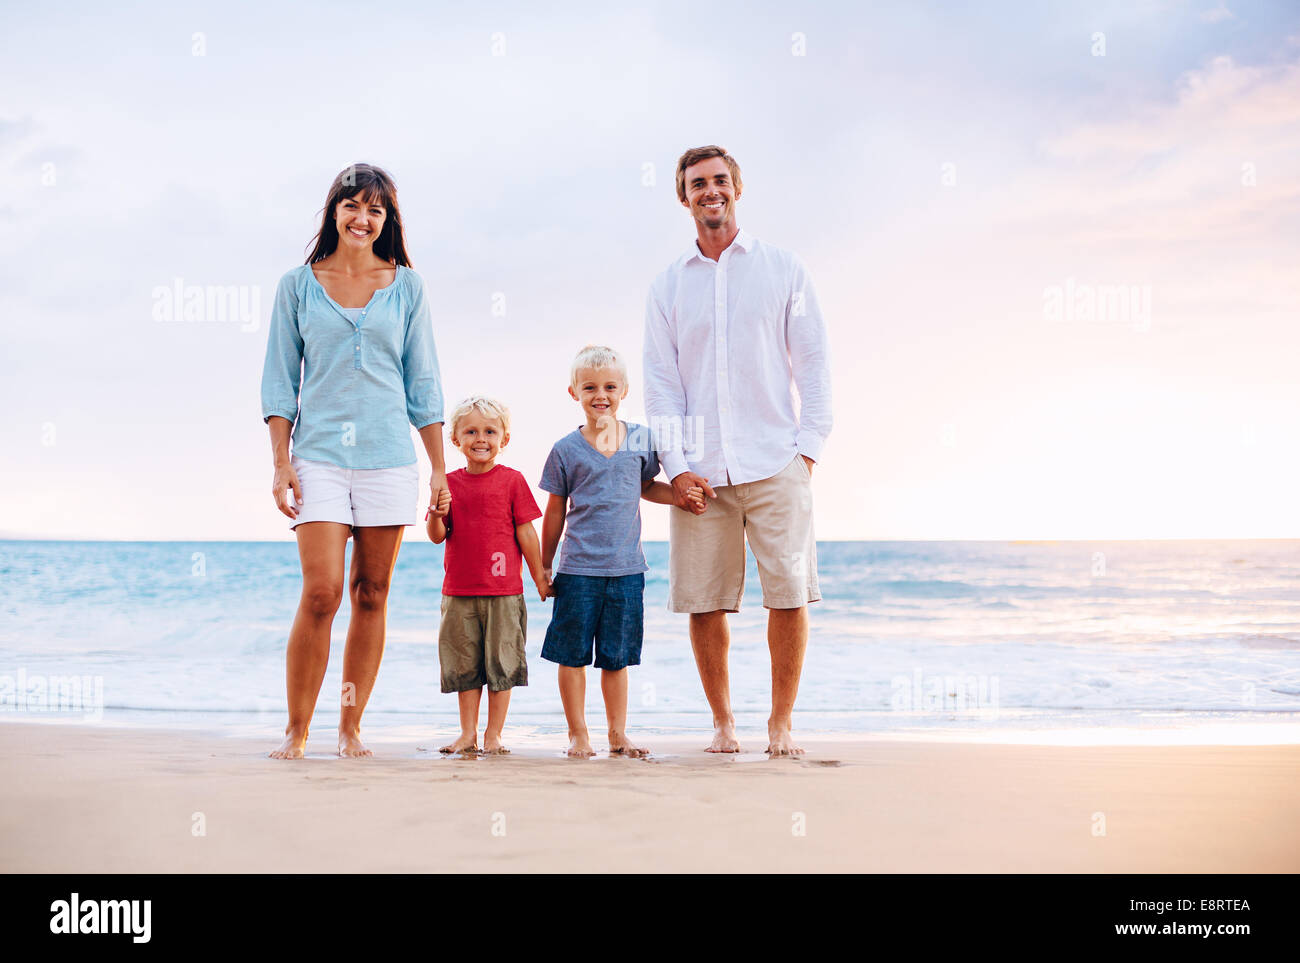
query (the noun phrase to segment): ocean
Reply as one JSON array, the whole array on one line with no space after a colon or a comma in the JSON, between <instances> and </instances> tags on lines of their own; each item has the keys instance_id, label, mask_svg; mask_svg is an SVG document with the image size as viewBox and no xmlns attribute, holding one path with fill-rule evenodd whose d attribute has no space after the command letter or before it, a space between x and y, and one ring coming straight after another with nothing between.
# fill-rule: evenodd
<instances>
[{"instance_id":1,"label":"ocean","mask_svg":"<svg viewBox=\"0 0 1300 963\"><path fill-rule=\"evenodd\" d=\"M795 718L796 730L893 738L1090 739L1098 732L1127 733L1130 741L1300 741L1300 542L1283 540L1129 542L823 542L818 547L823 600L811 607L812 630ZM284 649L301 584L294 543L0 541L0 719L195 726L274 738L284 726ZM442 570L441 548L414 537L401 549L390 596L387 647L364 727L446 734L456 726L456 698L440 693L436 643ZM646 629L642 665L631 670L629 720L634 731L703 732L711 725L687 636L687 618L666 611L668 545L647 542ZM741 727L763 728L768 709L770 670L757 574L751 557L742 612L731 617L733 702ZM542 735L565 731L553 667L539 657L551 605L531 597L528 606L530 684L513 694L509 727ZM346 597L334 624L330 665L314 721L317 731L334 728L348 606ZM596 738L604 730L598 685L589 683L589 723Z\"/></svg>"}]
</instances>

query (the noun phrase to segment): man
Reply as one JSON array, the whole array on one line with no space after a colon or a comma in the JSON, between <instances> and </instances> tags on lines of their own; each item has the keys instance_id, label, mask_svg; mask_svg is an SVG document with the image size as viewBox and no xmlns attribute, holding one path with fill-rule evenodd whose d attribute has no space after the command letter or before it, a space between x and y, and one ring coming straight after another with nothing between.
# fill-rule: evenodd
<instances>
[{"instance_id":1,"label":"man","mask_svg":"<svg viewBox=\"0 0 1300 963\"><path fill-rule=\"evenodd\" d=\"M727 613L738 611L743 591L746 539L757 561L768 618L768 641L772 664L772 704L767 751L773 755L801 754L790 731L808 633L807 603L819 600L810 477L832 425L827 338L811 280L799 258L740 231L735 216L743 185L737 162L720 146L689 149L678 161L675 183L679 200L695 219L696 243L656 279L648 296L644 348L647 411L679 511L670 513L670 611L690 613L690 636L701 680L713 715L715 734L708 752L739 752L729 691ZM693 507L686 494L696 485L710 497L703 508ZM800 398L798 414L792 397L791 378Z\"/></svg>"}]
</instances>

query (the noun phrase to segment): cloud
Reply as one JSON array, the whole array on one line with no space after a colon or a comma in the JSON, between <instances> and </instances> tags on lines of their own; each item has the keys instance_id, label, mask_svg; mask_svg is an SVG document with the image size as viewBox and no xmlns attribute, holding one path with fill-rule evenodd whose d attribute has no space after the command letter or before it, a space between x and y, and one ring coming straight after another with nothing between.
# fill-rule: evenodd
<instances>
[{"instance_id":1,"label":"cloud","mask_svg":"<svg viewBox=\"0 0 1300 963\"><path fill-rule=\"evenodd\" d=\"M1206 23L1215 23L1227 20L1233 20L1237 18L1224 4L1220 3L1219 5L1213 8L1202 12L1198 14L1198 19Z\"/></svg>"},{"instance_id":2,"label":"cloud","mask_svg":"<svg viewBox=\"0 0 1300 963\"><path fill-rule=\"evenodd\" d=\"M1300 62L1268 66L1239 66L1229 56L1217 56L1204 68L1187 72L1180 80L1175 103L1149 106L1138 115L1106 123L1084 125L1043 145L1049 157L1073 160L1124 157L1134 158L1171 149L1212 145L1222 148L1224 136L1234 141L1286 138L1290 147L1300 146L1300 131L1288 127L1300 121Z\"/></svg>"},{"instance_id":3,"label":"cloud","mask_svg":"<svg viewBox=\"0 0 1300 963\"><path fill-rule=\"evenodd\" d=\"M1300 217L1300 182L1293 173L1300 168L1300 62L1246 67L1223 55L1179 78L1171 101L1148 103L1106 121L1082 124L1042 141L1038 147L1045 162L1004 197L1006 222L1035 235L1050 221L1057 237L1095 246L1126 242L1154 247L1271 238L1286 248L1295 246L1287 226Z\"/></svg>"}]
</instances>

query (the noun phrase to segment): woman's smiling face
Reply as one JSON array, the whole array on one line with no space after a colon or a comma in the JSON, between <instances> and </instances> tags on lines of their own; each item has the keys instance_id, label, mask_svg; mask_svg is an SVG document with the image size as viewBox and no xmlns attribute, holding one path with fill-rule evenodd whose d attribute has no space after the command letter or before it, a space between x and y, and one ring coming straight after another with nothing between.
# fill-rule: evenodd
<instances>
[{"instance_id":1,"label":"woman's smiling face","mask_svg":"<svg viewBox=\"0 0 1300 963\"><path fill-rule=\"evenodd\" d=\"M338 232L340 245L354 245L360 247L370 247L382 232L387 212L381 201L376 197L367 199L360 192L352 197L345 197L336 204L335 219Z\"/></svg>"}]
</instances>

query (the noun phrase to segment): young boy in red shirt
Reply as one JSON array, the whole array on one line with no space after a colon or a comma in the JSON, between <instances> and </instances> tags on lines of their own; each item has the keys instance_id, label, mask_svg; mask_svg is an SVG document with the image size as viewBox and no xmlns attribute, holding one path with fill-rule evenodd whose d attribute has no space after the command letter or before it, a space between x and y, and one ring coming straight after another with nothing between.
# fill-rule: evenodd
<instances>
[{"instance_id":1,"label":"young boy in red shirt","mask_svg":"<svg viewBox=\"0 0 1300 963\"><path fill-rule=\"evenodd\" d=\"M488 718L482 752L508 753L500 740L513 686L527 685L526 614L521 575L521 556L526 562L542 601L550 595L550 585L541 562L539 541L532 522L543 515L523 474L495 461L509 440L509 410L491 397L474 396L462 402L451 415L449 432L452 443L466 458L466 467L447 474L447 488L426 516L428 535L435 544L445 543L439 648L442 692L458 692L461 733L457 739L439 750L445 753L477 752L477 724L483 686L488 687Z\"/></svg>"}]
</instances>

